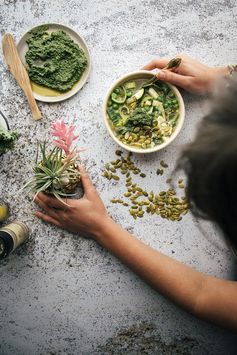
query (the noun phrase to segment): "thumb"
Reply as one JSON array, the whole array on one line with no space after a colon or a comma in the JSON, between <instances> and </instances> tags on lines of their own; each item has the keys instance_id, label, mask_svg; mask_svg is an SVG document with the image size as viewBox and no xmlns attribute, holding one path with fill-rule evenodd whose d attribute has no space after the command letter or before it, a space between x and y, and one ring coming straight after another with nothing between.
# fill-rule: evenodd
<instances>
[{"instance_id":1,"label":"thumb","mask_svg":"<svg viewBox=\"0 0 237 355\"><path fill-rule=\"evenodd\" d=\"M191 83L192 77L190 76L184 76L168 70L161 70L156 75L157 78L162 81L166 81L170 83L178 86L184 89L189 89Z\"/></svg>"},{"instance_id":2,"label":"thumb","mask_svg":"<svg viewBox=\"0 0 237 355\"><path fill-rule=\"evenodd\" d=\"M84 167L84 166L80 165L82 166L79 166L80 175L82 184L84 189L84 191L86 195L91 192L92 189L94 192L94 187L90 178Z\"/></svg>"}]
</instances>

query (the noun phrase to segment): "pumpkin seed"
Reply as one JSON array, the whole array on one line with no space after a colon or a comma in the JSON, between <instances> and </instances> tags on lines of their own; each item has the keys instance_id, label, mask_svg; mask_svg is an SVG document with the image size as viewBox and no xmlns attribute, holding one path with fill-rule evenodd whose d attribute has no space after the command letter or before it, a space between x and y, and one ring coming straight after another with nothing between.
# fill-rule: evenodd
<instances>
[{"instance_id":1,"label":"pumpkin seed","mask_svg":"<svg viewBox=\"0 0 237 355\"><path fill-rule=\"evenodd\" d=\"M127 139L128 141L128 139L130 135L130 133L128 132L126 132L124 137L126 141Z\"/></svg>"},{"instance_id":2,"label":"pumpkin seed","mask_svg":"<svg viewBox=\"0 0 237 355\"><path fill-rule=\"evenodd\" d=\"M133 130L134 133L138 133L140 130L140 128L139 127L135 127Z\"/></svg>"},{"instance_id":3,"label":"pumpkin seed","mask_svg":"<svg viewBox=\"0 0 237 355\"><path fill-rule=\"evenodd\" d=\"M166 164L162 159L160 162L160 164L163 168L167 168L168 166L167 162Z\"/></svg>"},{"instance_id":4,"label":"pumpkin seed","mask_svg":"<svg viewBox=\"0 0 237 355\"><path fill-rule=\"evenodd\" d=\"M117 156L121 156L123 152L120 150L116 150L115 153Z\"/></svg>"},{"instance_id":5,"label":"pumpkin seed","mask_svg":"<svg viewBox=\"0 0 237 355\"><path fill-rule=\"evenodd\" d=\"M163 175L163 171L164 173L163 169L157 169L156 174L159 175Z\"/></svg>"},{"instance_id":6,"label":"pumpkin seed","mask_svg":"<svg viewBox=\"0 0 237 355\"><path fill-rule=\"evenodd\" d=\"M117 162L115 166L117 167L115 168L120 168L122 165L122 161L118 161L120 162Z\"/></svg>"},{"instance_id":7,"label":"pumpkin seed","mask_svg":"<svg viewBox=\"0 0 237 355\"><path fill-rule=\"evenodd\" d=\"M112 178L117 181L120 180L119 176L115 175L112 175Z\"/></svg>"},{"instance_id":8,"label":"pumpkin seed","mask_svg":"<svg viewBox=\"0 0 237 355\"><path fill-rule=\"evenodd\" d=\"M141 172L140 177L145 178L146 176L146 174L142 173Z\"/></svg>"},{"instance_id":9,"label":"pumpkin seed","mask_svg":"<svg viewBox=\"0 0 237 355\"><path fill-rule=\"evenodd\" d=\"M135 200L134 201L133 199L132 204L137 205L139 202Z\"/></svg>"}]
</instances>

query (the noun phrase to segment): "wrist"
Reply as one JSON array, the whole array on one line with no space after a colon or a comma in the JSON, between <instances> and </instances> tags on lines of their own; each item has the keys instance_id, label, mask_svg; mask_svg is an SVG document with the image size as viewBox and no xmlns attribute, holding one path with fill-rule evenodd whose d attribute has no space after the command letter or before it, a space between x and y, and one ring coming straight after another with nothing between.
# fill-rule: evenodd
<instances>
[{"instance_id":1,"label":"wrist","mask_svg":"<svg viewBox=\"0 0 237 355\"><path fill-rule=\"evenodd\" d=\"M214 71L216 79L220 79L218 78L229 76L230 74L229 66L223 66L225 67L220 67L214 68Z\"/></svg>"},{"instance_id":2,"label":"wrist","mask_svg":"<svg viewBox=\"0 0 237 355\"><path fill-rule=\"evenodd\" d=\"M230 74L228 67L229 66L224 66L226 67L212 67L208 74L206 78L206 83L204 88L203 93L208 93L212 92L215 88L216 84L222 79L228 77Z\"/></svg>"},{"instance_id":3,"label":"wrist","mask_svg":"<svg viewBox=\"0 0 237 355\"><path fill-rule=\"evenodd\" d=\"M108 238L106 237L110 229L115 225L116 225L116 221L115 223L112 218L107 214L100 220L100 222L93 234L94 235L94 239L100 244L104 244L103 243L104 238Z\"/></svg>"}]
</instances>

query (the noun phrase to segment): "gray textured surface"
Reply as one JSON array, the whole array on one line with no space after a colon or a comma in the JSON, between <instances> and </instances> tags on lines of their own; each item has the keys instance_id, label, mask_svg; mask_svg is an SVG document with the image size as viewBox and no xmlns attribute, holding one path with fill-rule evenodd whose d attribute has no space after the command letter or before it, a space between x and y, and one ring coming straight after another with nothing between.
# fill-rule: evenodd
<instances>
[{"instance_id":1,"label":"gray textured surface","mask_svg":"<svg viewBox=\"0 0 237 355\"><path fill-rule=\"evenodd\" d=\"M235 354L235 335L198 320L178 309L153 291L118 261L92 241L73 236L42 223L33 217L34 204L22 194L15 195L30 173L36 150L36 139L43 139L47 134L50 123L56 118L64 118L68 121L76 115L81 136L81 145L89 148L83 157L109 211L124 227L128 228L146 243L198 269L219 277L235 279L235 266L231 254L211 225L204 225L207 236L203 235L195 222L189 214L179 223L168 222L153 216L134 222L123 207L119 208L112 206L109 201L113 196L119 196L123 190L122 186L105 182L99 175L104 162L113 159L116 146L108 136L102 121L101 109L102 101L107 89L118 76L140 67L153 57L166 55L171 56L179 52L185 52L211 65L220 65L235 62L237 57L236 36L236 24L237 8L236 1L206 1L198 2L193 0L153 1L132 0L126 1L105 0L97 2L90 0L84 1L0 0L0 18L1 34L10 30L18 41L23 32L38 24L47 22L59 22L71 25L86 39L91 52L93 68L89 81L80 93L68 101L55 105L39 104L44 117L40 123L33 122L25 99L0 58L0 92L1 108L9 119L11 127L22 133L15 152L0 158L0 195L11 203L12 217L27 222L31 229L30 241L0 265L1 300L0 354L90 354L94 353L163 354ZM196 126L206 109L205 99L185 94L184 98L187 110L186 119L182 132L171 146L159 153L145 157L135 156L136 163L149 175L146 184L156 190L164 187L165 178L158 178L154 173L157 167L157 160L163 158L169 163L171 173L182 145L190 141L194 135Z\"/></svg>"}]
</instances>

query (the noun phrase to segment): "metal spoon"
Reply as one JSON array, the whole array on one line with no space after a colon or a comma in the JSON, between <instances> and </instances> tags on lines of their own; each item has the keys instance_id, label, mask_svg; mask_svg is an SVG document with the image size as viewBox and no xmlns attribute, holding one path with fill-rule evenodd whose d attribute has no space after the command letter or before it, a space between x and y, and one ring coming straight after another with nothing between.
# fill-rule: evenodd
<instances>
[{"instance_id":1,"label":"metal spoon","mask_svg":"<svg viewBox=\"0 0 237 355\"><path fill-rule=\"evenodd\" d=\"M172 58L162 70L164 69L172 71L173 70L179 67L181 63L182 59L179 57L175 58ZM159 80L155 75L150 79L144 84L143 84L141 88L147 87L153 84L157 81Z\"/></svg>"}]
</instances>

